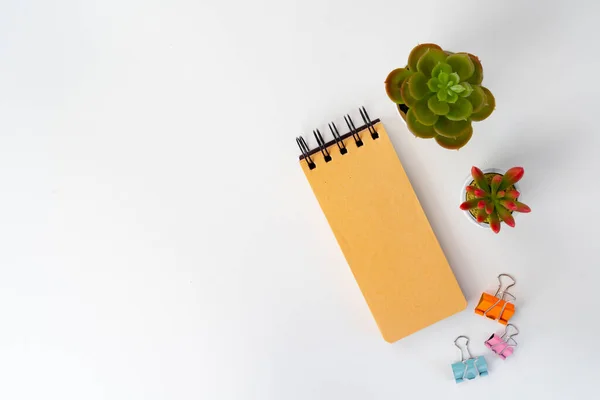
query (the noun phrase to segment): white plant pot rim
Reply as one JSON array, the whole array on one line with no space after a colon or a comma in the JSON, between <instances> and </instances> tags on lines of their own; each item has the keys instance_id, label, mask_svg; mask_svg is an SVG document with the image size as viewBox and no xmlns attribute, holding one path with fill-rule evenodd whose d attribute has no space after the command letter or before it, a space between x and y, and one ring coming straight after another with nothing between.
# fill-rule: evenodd
<instances>
[{"instance_id":1,"label":"white plant pot rim","mask_svg":"<svg viewBox=\"0 0 600 400\"><path fill-rule=\"evenodd\" d=\"M466 187L474 180L471 174L469 174L466 179L462 187L460 201L459 205L466 201ZM483 223L477 222L476 218L471 214L469 210L465 210L464 212L466 216L471 222L480 227L489 229L490 227L488 223ZM506 170L495 168L489 168L487 169L483 169L482 171L484 174L493 173L504 175L506 172ZM516 183L512 186L514 186L516 190L520 192L520 189L518 183ZM522 200L522 195L520 195L518 200ZM517 213L513 213L513 217L515 217Z\"/></svg>"}]
</instances>

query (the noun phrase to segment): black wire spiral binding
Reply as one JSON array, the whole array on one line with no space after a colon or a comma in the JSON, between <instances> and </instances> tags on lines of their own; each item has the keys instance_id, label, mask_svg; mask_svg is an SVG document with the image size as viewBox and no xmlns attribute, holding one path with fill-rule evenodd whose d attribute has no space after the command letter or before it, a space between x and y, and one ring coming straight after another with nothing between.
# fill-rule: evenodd
<instances>
[{"instance_id":1,"label":"black wire spiral binding","mask_svg":"<svg viewBox=\"0 0 600 400\"><path fill-rule=\"evenodd\" d=\"M332 161L332 155L328 148L336 143L341 155L347 154L349 149L345 145L344 140L352 136L358 148L364 145L359 133L367 128L373 141L379 138L379 134L375 128L375 124L379 123L379 119L371 120L365 108L361 107L359 110L361 117L365 124L357 129L350 115L346 114L344 119L349 129L348 133L341 135L337 127L334 122L328 123L329 129L333 137L332 141L326 143L319 129L312 130L318 145L318 148L310 150L305 139L301 136L297 137L296 140L302 154L300 160L304 159L311 170L316 168L316 164L311 156L316 153L321 152L326 163Z\"/></svg>"},{"instance_id":2,"label":"black wire spiral binding","mask_svg":"<svg viewBox=\"0 0 600 400\"><path fill-rule=\"evenodd\" d=\"M305 161L306 159L310 170L314 169L316 166L309 154L309 149L304 138L300 136L296 138L297 143L300 149L303 154Z\"/></svg>"},{"instance_id":3,"label":"black wire spiral binding","mask_svg":"<svg viewBox=\"0 0 600 400\"><path fill-rule=\"evenodd\" d=\"M370 119L364 106L359 109L362 118L365 124L366 124L373 139L378 139L379 135L373 126L372 127L373 124Z\"/></svg>"},{"instance_id":4,"label":"black wire spiral binding","mask_svg":"<svg viewBox=\"0 0 600 400\"><path fill-rule=\"evenodd\" d=\"M363 143L353 122L350 116L347 114L344 118L345 121L354 139L357 146L358 147L362 147Z\"/></svg>"},{"instance_id":5,"label":"black wire spiral binding","mask_svg":"<svg viewBox=\"0 0 600 400\"><path fill-rule=\"evenodd\" d=\"M336 126L334 122L330 122L332 123L328 124L330 130L339 149L341 154L343 155L347 153L347 150L345 145Z\"/></svg>"},{"instance_id":6,"label":"black wire spiral binding","mask_svg":"<svg viewBox=\"0 0 600 400\"><path fill-rule=\"evenodd\" d=\"M317 129L312 131L315 137L320 148L320 150L324 157L325 162L329 162L331 161L331 157L328 150L327 150L325 146L325 142L319 130Z\"/></svg>"}]
</instances>

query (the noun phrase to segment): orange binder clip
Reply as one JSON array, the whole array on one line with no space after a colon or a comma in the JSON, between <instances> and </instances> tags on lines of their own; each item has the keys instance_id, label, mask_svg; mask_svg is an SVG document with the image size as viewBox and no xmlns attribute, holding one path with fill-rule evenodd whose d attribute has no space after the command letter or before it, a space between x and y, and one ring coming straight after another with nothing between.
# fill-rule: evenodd
<instances>
[{"instance_id":1,"label":"orange binder clip","mask_svg":"<svg viewBox=\"0 0 600 400\"><path fill-rule=\"evenodd\" d=\"M494 295L483 293L478 304L475 309L475 313L486 317L493 320L497 320L502 324L507 325L510 318L514 315L515 307L512 302L516 300L515 296L509 293L507 290L516 284L516 280L511 276L507 274L498 274L499 285L498 289ZM503 289L502 277L507 277L513 282Z\"/></svg>"}]
</instances>

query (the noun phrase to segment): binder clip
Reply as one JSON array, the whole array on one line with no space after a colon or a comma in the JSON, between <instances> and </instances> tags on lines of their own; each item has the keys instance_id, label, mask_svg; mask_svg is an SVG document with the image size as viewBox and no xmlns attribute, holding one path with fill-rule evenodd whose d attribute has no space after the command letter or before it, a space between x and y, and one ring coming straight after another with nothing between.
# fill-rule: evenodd
<instances>
[{"instance_id":1,"label":"binder clip","mask_svg":"<svg viewBox=\"0 0 600 400\"><path fill-rule=\"evenodd\" d=\"M516 300L515 296L509 293L507 290L516 284L516 280L507 274L498 274L499 285L498 289L494 295L489 294L484 292L481 297L479 302L475 309L475 313L486 317L493 320L497 320L502 324L507 325L508 321L515 313L515 307L512 302ZM513 282L503 289L502 277L507 277Z\"/></svg>"},{"instance_id":2,"label":"binder clip","mask_svg":"<svg viewBox=\"0 0 600 400\"><path fill-rule=\"evenodd\" d=\"M471 380L479 376L487 376L488 374L487 364L483 356L479 356L475 358L472 357L468 348L469 338L465 336L459 336L454 342L455 346L458 347L461 353L461 361L451 364L451 366L456 383L462 382L466 379ZM459 346L458 340L462 338L467 339L463 347ZM465 353L469 357L465 358Z\"/></svg>"},{"instance_id":3,"label":"binder clip","mask_svg":"<svg viewBox=\"0 0 600 400\"><path fill-rule=\"evenodd\" d=\"M518 345L516 341L513 337L519 334L519 330L515 326L511 324L507 324L504 332L500 337L495 333L486 341L484 342L485 346L489 348L500 357L504 360L508 357L513 354L514 348ZM511 334L508 333L511 326L515 332Z\"/></svg>"}]
</instances>

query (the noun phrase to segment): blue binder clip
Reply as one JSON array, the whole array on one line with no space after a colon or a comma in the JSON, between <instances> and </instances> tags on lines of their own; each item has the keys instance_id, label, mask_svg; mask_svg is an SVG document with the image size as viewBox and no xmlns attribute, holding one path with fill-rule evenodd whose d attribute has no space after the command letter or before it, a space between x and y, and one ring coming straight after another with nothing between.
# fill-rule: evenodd
<instances>
[{"instance_id":1,"label":"blue binder clip","mask_svg":"<svg viewBox=\"0 0 600 400\"><path fill-rule=\"evenodd\" d=\"M470 353L468 346L469 342L469 338L465 336L459 336L454 342L455 346L458 347L461 353L461 361L452 364L451 366L456 383L463 382L465 379L470 380L474 379L478 376L487 376L488 374L487 364L483 356L473 358ZM462 348L457 342L462 338L466 339ZM465 353L467 356L465 359Z\"/></svg>"}]
</instances>

